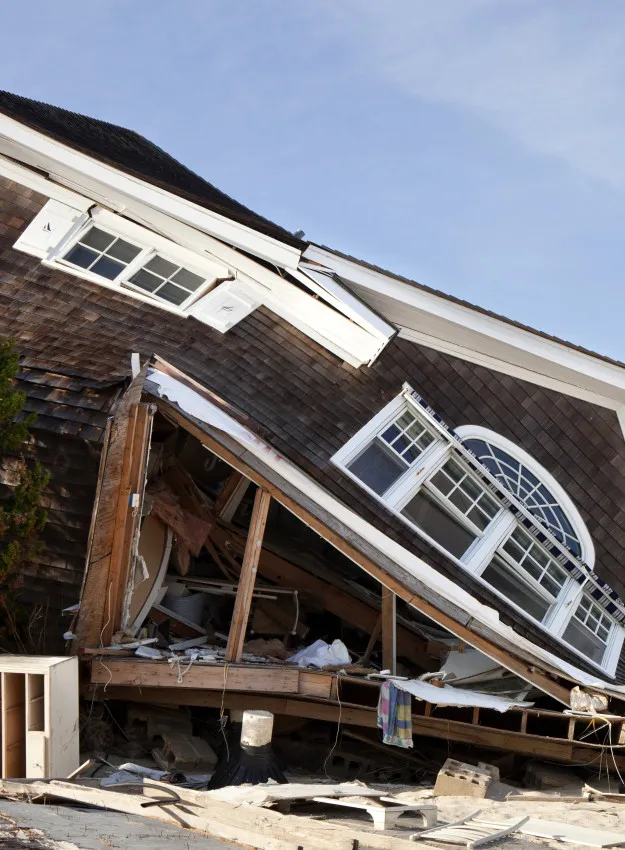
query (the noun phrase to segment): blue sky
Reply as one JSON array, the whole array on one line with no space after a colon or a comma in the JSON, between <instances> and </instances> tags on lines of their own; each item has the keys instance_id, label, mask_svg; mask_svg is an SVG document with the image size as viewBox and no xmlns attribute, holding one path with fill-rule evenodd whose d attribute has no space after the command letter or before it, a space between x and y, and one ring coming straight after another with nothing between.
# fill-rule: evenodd
<instances>
[{"instance_id":1,"label":"blue sky","mask_svg":"<svg viewBox=\"0 0 625 850\"><path fill-rule=\"evenodd\" d=\"M303 229L308 237L559 336L624 360L625 266L625 5L617 0L438 0L175 0L64 0L58 3L24 0L3 6L4 39L0 59L0 87L136 129L232 196L291 230Z\"/></svg>"}]
</instances>

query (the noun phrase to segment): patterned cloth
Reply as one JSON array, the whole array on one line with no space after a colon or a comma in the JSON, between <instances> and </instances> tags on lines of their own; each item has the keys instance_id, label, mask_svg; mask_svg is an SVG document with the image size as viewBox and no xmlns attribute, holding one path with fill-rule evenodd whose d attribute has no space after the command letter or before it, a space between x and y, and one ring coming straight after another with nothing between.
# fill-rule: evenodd
<instances>
[{"instance_id":1,"label":"patterned cloth","mask_svg":"<svg viewBox=\"0 0 625 850\"><path fill-rule=\"evenodd\" d=\"M382 729L384 743L405 748L413 748L412 731L411 702L411 693L400 690L391 682L386 681L381 684L378 708L377 726Z\"/></svg>"}]
</instances>

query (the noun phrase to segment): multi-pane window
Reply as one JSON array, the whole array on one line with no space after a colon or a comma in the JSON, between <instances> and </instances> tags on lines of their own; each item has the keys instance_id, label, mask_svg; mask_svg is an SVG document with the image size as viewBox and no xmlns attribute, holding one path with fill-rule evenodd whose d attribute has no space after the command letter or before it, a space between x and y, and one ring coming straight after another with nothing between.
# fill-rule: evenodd
<instances>
[{"instance_id":1,"label":"multi-pane window","mask_svg":"<svg viewBox=\"0 0 625 850\"><path fill-rule=\"evenodd\" d=\"M401 396L390 403L333 458L335 462L374 491L379 500L429 540L505 598L587 658L606 669L612 668L622 642L621 628L617 640L612 640L618 623L585 595L574 613L568 606L580 587L570 571L549 552L558 540L577 556L593 555L591 540L573 504L557 482L520 448L516 458L514 445L495 434L490 442L487 429L463 426L455 433L483 464L479 466L428 414ZM517 509L507 510L500 495L486 484L490 476L509 491ZM539 520L531 526L536 535L529 533L530 516L521 522L522 505ZM546 541L545 526L552 533L551 547Z\"/></svg>"},{"instance_id":2,"label":"multi-pane window","mask_svg":"<svg viewBox=\"0 0 625 850\"><path fill-rule=\"evenodd\" d=\"M141 248L96 227L91 227L64 257L66 262L92 272L111 281L116 279L124 270L141 252Z\"/></svg>"},{"instance_id":3,"label":"multi-pane window","mask_svg":"<svg viewBox=\"0 0 625 850\"><path fill-rule=\"evenodd\" d=\"M500 506L470 473L451 457L426 481L424 485L403 508L402 514L455 556L461 558L476 539L486 528L500 510Z\"/></svg>"},{"instance_id":4,"label":"multi-pane window","mask_svg":"<svg viewBox=\"0 0 625 850\"><path fill-rule=\"evenodd\" d=\"M607 614L588 595L583 595L576 610L563 635L565 640L574 646L590 659L599 663L602 661L614 622L611 617Z\"/></svg>"},{"instance_id":5,"label":"multi-pane window","mask_svg":"<svg viewBox=\"0 0 625 850\"><path fill-rule=\"evenodd\" d=\"M382 431L348 465L349 470L375 492L381 495L403 474L436 439L433 433L410 411L406 409L390 424L385 425Z\"/></svg>"},{"instance_id":6,"label":"multi-pane window","mask_svg":"<svg viewBox=\"0 0 625 850\"><path fill-rule=\"evenodd\" d=\"M141 247L95 226L91 226L64 256L64 262L86 270L109 281L114 281L121 287L143 292L156 299L178 306L189 300L205 282L204 278L192 272L183 266L162 257L152 250Z\"/></svg>"},{"instance_id":7,"label":"multi-pane window","mask_svg":"<svg viewBox=\"0 0 625 850\"><path fill-rule=\"evenodd\" d=\"M581 556L581 546L580 541L563 507L550 491L528 467L509 453L483 439L472 438L464 440L464 445L474 453L480 461L502 484L525 504L531 513L542 521L558 540L565 544L576 556Z\"/></svg>"},{"instance_id":8,"label":"multi-pane window","mask_svg":"<svg viewBox=\"0 0 625 850\"><path fill-rule=\"evenodd\" d=\"M484 530L500 509L500 505L491 497L472 475L454 460L450 459L444 465L428 482L479 529Z\"/></svg>"},{"instance_id":9,"label":"multi-pane window","mask_svg":"<svg viewBox=\"0 0 625 850\"><path fill-rule=\"evenodd\" d=\"M482 578L495 587L504 595L537 620L543 621L551 610L567 581L568 576L565 570L544 550L542 546L518 525L482 573Z\"/></svg>"},{"instance_id":10,"label":"multi-pane window","mask_svg":"<svg viewBox=\"0 0 625 850\"><path fill-rule=\"evenodd\" d=\"M156 256L142 268L129 278L129 283L134 285L143 290L177 305L187 300L204 282L203 278L189 271L182 267L160 257Z\"/></svg>"},{"instance_id":11,"label":"multi-pane window","mask_svg":"<svg viewBox=\"0 0 625 850\"><path fill-rule=\"evenodd\" d=\"M567 573L542 547L539 543L533 540L529 534L517 527L503 546L504 552L513 560L554 598L558 596L567 580Z\"/></svg>"}]
</instances>

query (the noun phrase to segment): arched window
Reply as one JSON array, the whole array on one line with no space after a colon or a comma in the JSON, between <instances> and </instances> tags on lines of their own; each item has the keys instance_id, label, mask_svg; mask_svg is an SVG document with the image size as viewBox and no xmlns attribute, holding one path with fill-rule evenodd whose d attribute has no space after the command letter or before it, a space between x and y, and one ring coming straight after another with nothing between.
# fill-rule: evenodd
<instances>
[{"instance_id":1,"label":"arched window","mask_svg":"<svg viewBox=\"0 0 625 850\"><path fill-rule=\"evenodd\" d=\"M550 473L540 465L525 451L497 433L483 427L467 425L457 428L456 432L466 446L501 484L526 505L529 510L561 542L574 554L590 566L594 565L594 547L584 522L569 496Z\"/></svg>"}]
</instances>

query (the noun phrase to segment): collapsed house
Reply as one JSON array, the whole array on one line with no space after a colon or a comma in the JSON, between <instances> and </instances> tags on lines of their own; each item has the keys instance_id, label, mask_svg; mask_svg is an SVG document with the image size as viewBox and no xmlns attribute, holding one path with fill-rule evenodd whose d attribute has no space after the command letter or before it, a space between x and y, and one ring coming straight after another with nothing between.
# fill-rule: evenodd
<instances>
[{"instance_id":1,"label":"collapsed house","mask_svg":"<svg viewBox=\"0 0 625 850\"><path fill-rule=\"evenodd\" d=\"M0 92L0 334L16 338L22 357L19 383L38 418L29 450L51 472L46 497L49 519L38 561L27 566L24 596L34 606L47 601L48 648L66 637L68 649L82 660L82 693L92 699L236 710L261 707L282 715L376 729L380 682L387 676L412 695L414 735L578 764L623 765L625 690L625 585L621 565L625 551L625 366L331 250L303 241L235 202L132 131ZM2 486L13 484L9 458L2 467ZM300 665L291 659L297 649L313 646Z\"/></svg>"}]
</instances>

